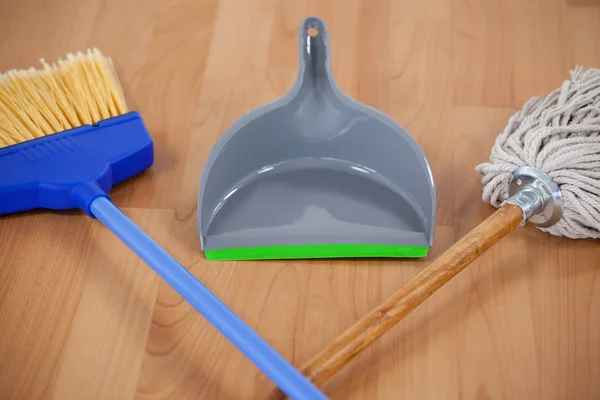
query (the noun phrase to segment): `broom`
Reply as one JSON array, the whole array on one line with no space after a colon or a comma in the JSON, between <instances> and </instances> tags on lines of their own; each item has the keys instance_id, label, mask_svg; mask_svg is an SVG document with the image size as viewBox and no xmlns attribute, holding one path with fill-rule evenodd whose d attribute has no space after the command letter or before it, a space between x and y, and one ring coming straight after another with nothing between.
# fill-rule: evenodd
<instances>
[{"instance_id":1,"label":"broom","mask_svg":"<svg viewBox=\"0 0 600 400\"><path fill-rule=\"evenodd\" d=\"M600 69L585 70L579 67L571 72L571 79L567 80L544 99L535 97L526 102L523 108L510 119L504 131L496 140L489 162L481 163L476 169L481 176L484 187L482 199L499 209L381 304L349 328L332 343L300 369L314 384L322 384L423 302L508 233L527 222L549 234L573 239L600 238ZM273 398L282 397L277 392Z\"/></svg>"},{"instance_id":2,"label":"broom","mask_svg":"<svg viewBox=\"0 0 600 400\"><path fill-rule=\"evenodd\" d=\"M107 194L111 187L149 168L154 160L153 143L139 113L128 111L124 96L110 59L95 49L85 53L69 54L66 59L50 65L42 61L43 69L12 70L0 75L0 171L0 215L39 208L58 210L80 208L92 218L99 220L147 263L188 302L250 359L290 397L300 399L324 399L324 395L182 266L112 204Z\"/></svg>"}]
</instances>

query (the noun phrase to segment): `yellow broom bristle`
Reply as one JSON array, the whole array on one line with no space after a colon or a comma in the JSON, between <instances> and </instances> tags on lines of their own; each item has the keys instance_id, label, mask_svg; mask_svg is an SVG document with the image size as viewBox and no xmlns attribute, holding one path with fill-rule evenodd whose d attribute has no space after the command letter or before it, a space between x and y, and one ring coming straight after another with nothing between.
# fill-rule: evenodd
<instances>
[{"instance_id":1,"label":"yellow broom bristle","mask_svg":"<svg viewBox=\"0 0 600 400\"><path fill-rule=\"evenodd\" d=\"M84 125L96 123L102 120L124 114L128 112L125 97L111 59L102 55L98 49L88 49L86 53L68 54L65 60L61 59L51 65L42 60L42 69L10 70L0 75L0 148L19 143Z\"/></svg>"}]
</instances>

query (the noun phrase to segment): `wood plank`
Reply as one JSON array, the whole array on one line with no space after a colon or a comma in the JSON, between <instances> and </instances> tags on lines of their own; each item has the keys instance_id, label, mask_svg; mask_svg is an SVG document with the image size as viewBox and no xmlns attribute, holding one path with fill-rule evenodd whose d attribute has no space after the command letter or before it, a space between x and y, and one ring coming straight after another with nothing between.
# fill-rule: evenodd
<instances>
[{"instance_id":1,"label":"wood plank","mask_svg":"<svg viewBox=\"0 0 600 400\"><path fill-rule=\"evenodd\" d=\"M0 333L0 398L85 398L94 399L131 397L135 392L152 317L158 287L156 274L107 229L98 222L80 214L53 215L41 213L37 215L5 217L0 225L0 260L3 276L1 289L0 324L3 328ZM129 216L160 243L166 243L168 239L168 227L172 220L172 211L123 209ZM9 250L18 244L26 257L15 257L17 252Z\"/></svg>"}]
</instances>

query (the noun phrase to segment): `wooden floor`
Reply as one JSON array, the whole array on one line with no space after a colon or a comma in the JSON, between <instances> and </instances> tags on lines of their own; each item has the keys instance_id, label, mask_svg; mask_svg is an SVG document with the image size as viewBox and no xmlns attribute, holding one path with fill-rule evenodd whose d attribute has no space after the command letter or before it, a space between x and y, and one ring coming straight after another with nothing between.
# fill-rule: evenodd
<instances>
[{"instance_id":1,"label":"wooden floor","mask_svg":"<svg viewBox=\"0 0 600 400\"><path fill-rule=\"evenodd\" d=\"M95 45L114 60L132 108L141 111L156 142L156 164L150 171L114 189L114 201L280 352L298 367L492 212L481 200L481 184L473 167L487 158L490 148L512 114L530 97L545 94L561 84L574 66L600 67L600 0L210 0L136 1L97 0L5 1L0 4L0 69L26 67ZM330 30L333 72L340 87L351 96L386 113L405 126L421 144L433 167L438 195L436 239L431 254L424 260L369 261L205 262L200 250L196 224L197 190L203 162L220 133L244 113L281 96L295 81L297 64L296 35L301 20L310 14L324 18ZM271 382L100 223L76 211L63 213L37 212L0 218L0 399L263 399L275 388ZM335 399L599 399L600 393L600 247L597 242L563 240L523 227L495 246L324 386L325 393Z\"/></svg>"}]
</instances>

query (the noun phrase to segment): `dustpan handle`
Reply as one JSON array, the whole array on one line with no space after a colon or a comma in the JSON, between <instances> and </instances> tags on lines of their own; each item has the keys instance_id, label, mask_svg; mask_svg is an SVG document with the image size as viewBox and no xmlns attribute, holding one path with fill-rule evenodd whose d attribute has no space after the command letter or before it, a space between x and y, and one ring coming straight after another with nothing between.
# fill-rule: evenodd
<instances>
[{"instance_id":1,"label":"dustpan handle","mask_svg":"<svg viewBox=\"0 0 600 400\"><path fill-rule=\"evenodd\" d=\"M408 314L498 241L521 224L524 218L522 208L513 204L506 204L498 210L451 247L428 267L424 269L383 303L369 313L344 332L331 344L305 365L301 371L317 385L321 384L346 365L363 350L394 326Z\"/></svg>"},{"instance_id":2,"label":"dustpan handle","mask_svg":"<svg viewBox=\"0 0 600 400\"><path fill-rule=\"evenodd\" d=\"M299 61L299 73L301 80L306 85L313 85L320 79L329 79L331 67L330 60L329 37L327 27L324 21L316 17L306 17L299 28L298 37Z\"/></svg>"},{"instance_id":3,"label":"dustpan handle","mask_svg":"<svg viewBox=\"0 0 600 400\"><path fill-rule=\"evenodd\" d=\"M188 302L253 362L284 392L293 399L327 399L324 395L285 359L280 355L201 283L184 267L171 256L105 197L98 197L90 204L90 210L93 215L104 224L147 263Z\"/></svg>"}]
</instances>

